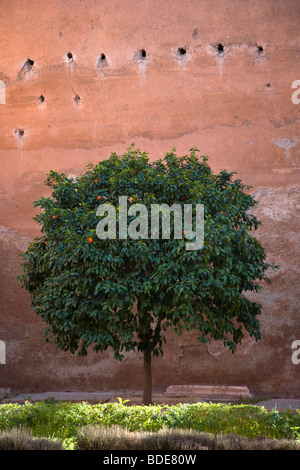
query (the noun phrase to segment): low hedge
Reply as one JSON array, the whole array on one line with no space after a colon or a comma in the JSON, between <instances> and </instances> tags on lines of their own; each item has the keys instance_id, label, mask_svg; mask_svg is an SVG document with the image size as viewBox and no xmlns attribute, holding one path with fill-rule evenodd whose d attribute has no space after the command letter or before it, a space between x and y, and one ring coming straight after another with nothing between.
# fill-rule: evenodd
<instances>
[{"instance_id":1,"label":"low hedge","mask_svg":"<svg viewBox=\"0 0 300 470\"><path fill-rule=\"evenodd\" d=\"M250 438L255 438L262 436L274 439L300 439L300 411L287 410L282 413L276 410L268 411L262 406L202 403L182 404L167 406L159 405L147 406L127 406L120 398L118 403L90 404L85 402L75 403L52 403L38 402L32 403L27 401L23 404L0 404L0 430L8 430L20 426L30 430L33 435L40 437L51 437L62 440L75 439L77 430L83 426L92 425L112 426L117 425L129 431L157 431L165 427L173 429L184 429L215 434L222 433L232 433Z\"/></svg>"}]
</instances>

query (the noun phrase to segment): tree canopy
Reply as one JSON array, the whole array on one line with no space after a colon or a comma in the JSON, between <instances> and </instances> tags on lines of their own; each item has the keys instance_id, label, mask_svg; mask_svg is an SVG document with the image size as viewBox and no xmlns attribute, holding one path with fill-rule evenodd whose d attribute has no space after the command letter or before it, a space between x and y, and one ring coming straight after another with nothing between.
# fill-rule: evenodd
<instances>
[{"instance_id":1,"label":"tree canopy","mask_svg":"<svg viewBox=\"0 0 300 470\"><path fill-rule=\"evenodd\" d=\"M247 291L259 292L262 288L260 281L269 281L266 272L272 265L266 262L265 250L251 232L261 224L254 215L252 209L256 203L240 179L234 179L234 172L221 171L215 175L209 165L207 156L198 156L199 150L193 147L186 156L178 157L174 148L158 161L150 161L149 156L132 145L121 157L115 153L96 164L89 164L84 172L75 178L51 170L45 182L51 189L51 196L43 196L33 204L41 209L34 219L41 227L41 235L34 240L23 254L21 282L31 297L32 307L47 324L46 339L54 338L57 348L86 356L89 347L99 352L113 347L115 358L121 360L127 351L143 351L148 394L143 396L146 402L151 402L151 356L162 353L166 330L171 327L178 335L184 331L197 330L200 342L220 340L233 352L246 334L261 340L259 318L263 306L247 298ZM183 230L181 238L175 238L175 217L170 212L170 238L151 237L151 209L154 204L189 206L204 205L204 241L201 249L187 250L187 235ZM117 221L115 238L99 238L96 227L103 218L99 217L99 206L105 203L114 206L116 215L120 215L119 196L127 197L127 222L134 224L138 232L137 213L131 215L130 208L133 204L143 204L148 210L148 238L120 236L121 225ZM191 220L196 223L195 212Z\"/></svg>"}]
</instances>

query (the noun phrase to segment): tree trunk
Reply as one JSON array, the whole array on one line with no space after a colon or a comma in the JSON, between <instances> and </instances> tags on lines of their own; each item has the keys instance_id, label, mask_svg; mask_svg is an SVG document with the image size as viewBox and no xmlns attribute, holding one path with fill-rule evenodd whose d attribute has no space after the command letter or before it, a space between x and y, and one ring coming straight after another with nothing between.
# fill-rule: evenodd
<instances>
[{"instance_id":1,"label":"tree trunk","mask_svg":"<svg viewBox=\"0 0 300 470\"><path fill-rule=\"evenodd\" d=\"M151 349L146 348L144 351L144 383L143 404L146 405L150 405L152 402L152 380L151 359Z\"/></svg>"}]
</instances>

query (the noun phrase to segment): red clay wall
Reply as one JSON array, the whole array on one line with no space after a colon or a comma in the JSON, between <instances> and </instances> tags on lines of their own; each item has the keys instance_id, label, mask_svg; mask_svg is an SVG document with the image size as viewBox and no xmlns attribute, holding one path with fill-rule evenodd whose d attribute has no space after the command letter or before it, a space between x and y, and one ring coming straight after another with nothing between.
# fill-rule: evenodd
<instances>
[{"instance_id":1,"label":"red clay wall","mask_svg":"<svg viewBox=\"0 0 300 470\"><path fill-rule=\"evenodd\" d=\"M155 160L175 146L179 154L185 154L193 146L198 146L202 154L209 155L212 169L236 170L245 183L250 184L260 204L256 212L263 223L258 233L270 260L281 265L277 274L270 273L273 283L258 297L264 308L261 320L264 339L258 343L246 340L234 357L219 345L200 346L192 333L179 338L170 334L164 357L155 359L153 366L153 390L163 390L171 384L218 384L247 385L254 393L280 396L299 397L299 365L292 362L292 342L300 339L299 314L299 247L300 137L299 120L300 104L292 101L292 83L300 78L300 4L298 0L265 0L261 2L225 0L148 0L48 0L2 0L0 6L0 78L5 84L5 105L1 88L0 105L0 244L1 256L0 289L0 339L6 343L6 363L0 365L0 387L20 391L141 389L142 385L142 361L139 355L129 354L122 363L115 363L110 352L79 359L67 353L58 353L53 345L44 343L42 332L44 327L30 308L30 301L14 278L19 272L19 253L39 231L32 221L35 212L31 203L47 192L43 182L50 168L78 175L90 161L96 162L114 152L121 153L133 142ZM141 61L137 52L144 47L147 57ZM178 47L186 48L186 55L177 55ZM222 55L215 48L220 43L225 47ZM98 62L101 53L105 54L105 64ZM69 51L74 59L68 61Z\"/></svg>"}]
</instances>

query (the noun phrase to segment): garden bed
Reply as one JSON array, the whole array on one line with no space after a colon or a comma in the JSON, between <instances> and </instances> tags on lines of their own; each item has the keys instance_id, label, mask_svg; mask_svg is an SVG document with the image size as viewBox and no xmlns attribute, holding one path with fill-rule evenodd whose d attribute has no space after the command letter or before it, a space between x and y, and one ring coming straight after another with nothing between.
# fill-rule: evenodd
<instances>
[{"instance_id":1,"label":"garden bed","mask_svg":"<svg viewBox=\"0 0 300 470\"><path fill-rule=\"evenodd\" d=\"M0 405L0 430L7 431L17 428L24 428L35 437L44 438L50 438L62 441L64 448L73 449L77 441L78 430L92 426L97 426L103 428L109 428L116 426L130 433L137 432L158 432L166 429L173 430L192 431L196 433L208 433L216 436L220 434L242 436L249 439L265 438L272 439L287 439L296 443L300 442L300 411L286 410L282 412L275 410L268 411L264 407L244 404L234 405L219 403L185 403L173 405L164 405L142 406L136 405L128 406L120 398L117 402L98 404L90 404L85 402L73 403L66 402L58 403L54 401L43 402L7 403Z\"/></svg>"}]
</instances>

